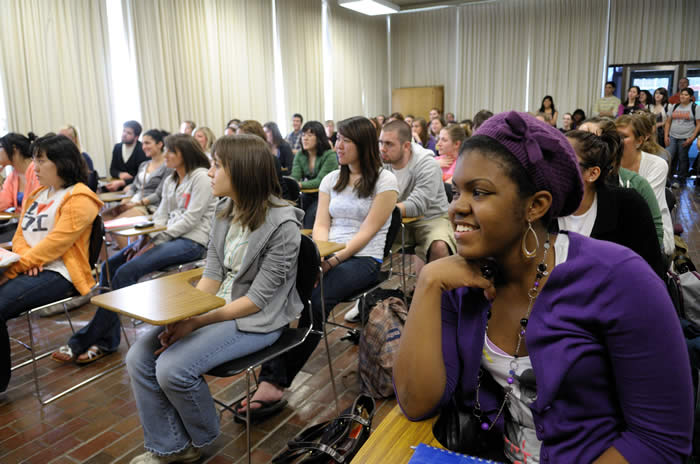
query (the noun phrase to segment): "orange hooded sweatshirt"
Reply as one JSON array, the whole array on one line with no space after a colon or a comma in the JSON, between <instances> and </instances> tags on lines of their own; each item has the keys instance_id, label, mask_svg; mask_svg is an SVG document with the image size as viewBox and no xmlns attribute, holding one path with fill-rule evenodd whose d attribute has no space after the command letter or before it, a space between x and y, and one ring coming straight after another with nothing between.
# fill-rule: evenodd
<instances>
[{"instance_id":1,"label":"orange hooded sweatshirt","mask_svg":"<svg viewBox=\"0 0 700 464\"><path fill-rule=\"evenodd\" d=\"M13 252L21 255L21 259L8 268L4 275L11 279L25 271L53 261L62 258L75 288L83 295L87 294L95 284L89 262L89 244L92 224L103 204L92 190L82 183L76 183L71 193L66 194L57 210L53 229L48 234L42 241L34 247L30 247L26 242L23 235L22 227L18 227L13 238ZM27 207L31 206L37 195L47 187L41 187L31 193L24 203ZM24 207L18 224L22 224L26 209Z\"/></svg>"}]
</instances>

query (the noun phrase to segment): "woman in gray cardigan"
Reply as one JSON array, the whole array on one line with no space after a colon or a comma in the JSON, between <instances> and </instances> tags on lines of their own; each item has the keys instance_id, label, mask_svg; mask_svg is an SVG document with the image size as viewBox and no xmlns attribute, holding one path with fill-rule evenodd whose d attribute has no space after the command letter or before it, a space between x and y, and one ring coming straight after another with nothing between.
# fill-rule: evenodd
<instances>
[{"instance_id":1,"label":"woman in gray cardigan","mask_svg":"<svg viewBox=\"0 0 700 464\"><path fill-rule=\"evenodd\" d=\"M302 212L280 199L273 160L264 141L252 135L224 136L213 147L213 165L209 171L213 195L221 197L211 231L205 270L197 288L225 299L225 305L208 313L155 329L141 338L127 353L127 366L143 428L146 452L132 460L131 464L167 461L194 462L200 458L199 449L213 441L219 433L219 420L211 394L202 375L219 364L258 351L275 342L284 328L299 315L303 306L295 288Z\"/></svg>"},{"instance_id":2,"label":"woman in gray cardigan","mask_svg":"<svg viewBox=\"0 0 700 464\"><path fill-rule=\"evenodd\" d=\"M165 178L174 171L166 166L164 155L164 139L169 135L167 131L152 129L144 133L142 140L142 146L145 154L150 160L142 162L139 166L138 171L132 183L127 188L132 198L125 199L118 205L102 213L104 221L126 217L132 217L153 214L159 205L162 195L162 185ZM120 249L127 245L127 238L115 235L111 238L118 243Z\"/></svg>"}]
</instances>

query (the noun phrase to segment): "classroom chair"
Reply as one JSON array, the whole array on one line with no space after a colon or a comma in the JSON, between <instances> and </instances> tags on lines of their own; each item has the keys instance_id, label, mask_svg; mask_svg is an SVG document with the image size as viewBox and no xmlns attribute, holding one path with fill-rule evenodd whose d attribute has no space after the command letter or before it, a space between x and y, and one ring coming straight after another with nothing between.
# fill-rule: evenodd
<instances>
[{"instance_id":1,"label":"classroom chair","mask_svg":"<svg viewBox=\"0 0 700 464\"><path fill-rule=\"evenodd\" d=\"M31 352L31 358L11 368L13 372L17 369L32 364L33 368L33 377L35 389L38 400L42 406L46 405L87 384L102 377L116 369L122 365L114 366L91 377L45 400L41 396L38 377L37 362L53 353L53 349L36 356L31 316L45 308L57 304L62 304L72 332L75 332L67 307L68 302L81 297L75 290L73 295L58 301L54 301L42 306L36 307L24 312L27 321L30 341L29 345L15 338L10 338ZM98 262L100 254L104 249L106 255L104 223L101 216L97 215L92 225L89 246L89 263L95 271L99 281L99 267ZM111 290L111 287L101 287L98 282L92 290ZM123 326L122 325L122 330L127 346L131 346ZM108 285L112 285L108 276Z\"/></svg>"},{"instance_id":2,"label":"classroom chair","mask_svg":"<svg viewBox=\"0 0 700 464\"><path fill-rule=\"evenodd\" d=\"M255 353L229 361L210 370L207 374L217 377L230 377L246 371L246 394L247 404L250 404L251 396L251 375L254 379L257 389L258 381L254 369L268 361L302 344L310 334L322 335L325 342L328 364L336 406L338 410L338 398L328 343L324 325L322 334L312 329L314 324L310 324L307 328L285 328L279 339L272 345ZM304 306L303 310L309 313L309 321L313 321L313 316L311 304L311 295L316 281L320 273L320 257L317 247L311 238L301 235L301 241L299 254L296 287ZM246 436L248 463L251 462L250 421L250 409L246 413ZM234 401L229 404L214 399L223 409L237 415L231 406L238 403L241 399Z\"/></svg>"}]
</instances>

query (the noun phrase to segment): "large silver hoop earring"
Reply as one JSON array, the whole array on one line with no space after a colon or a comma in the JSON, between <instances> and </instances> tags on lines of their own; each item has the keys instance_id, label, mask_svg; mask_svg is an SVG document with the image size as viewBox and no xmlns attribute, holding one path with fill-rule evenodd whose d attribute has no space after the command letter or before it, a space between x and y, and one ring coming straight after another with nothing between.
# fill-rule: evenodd
<instances>
[{"instance_id":1,"label":"large silver hoop earring","mask_svg":"<svg viewBox=\"0 0 700 464\"><path fill-rule=\"evenodd\" d=\"M521 244L521 249L523 254L526 259L533 259L536 255L539 248L539 240L536 233L532 227L531 223L532 222L528 221L528 227L524 234ZM535 248L531 251L527 249L527 239L529 232L534 236L536 244Z\"/></svg>"}]
</instances>

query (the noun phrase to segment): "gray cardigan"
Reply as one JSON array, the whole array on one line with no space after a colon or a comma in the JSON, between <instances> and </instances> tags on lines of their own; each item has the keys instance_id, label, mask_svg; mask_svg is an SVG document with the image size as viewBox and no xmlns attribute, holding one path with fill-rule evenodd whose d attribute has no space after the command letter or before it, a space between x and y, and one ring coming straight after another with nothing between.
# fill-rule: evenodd
<instances>
[{"instance_id":1,"label":"gray cardigan","mask_svg":"<svg viewBox=\"0 0 700 464\"><path fill-rule=\"evenodd\" d=\"M173 174L166 176L162 184L162 199L153 217L153 222L159 225L167 225L167 230L150 235L156 245L179 238L186 238L202 245L207 246L216 200L212 194L210 182L206 168L200 167L187 174L178 186Z\"/></svg>"},{"instance_id":2,"label":"gray cardigan","mask_svg":"<svg viewBox=\"0 0 700 464\"><path fill-rule=\"evenodd\" d=\"M139 201L147 198L149 202L148 207L149 211L154 212L161 201L162 188L161 184L168 175L172 175L173 170L162 163L160 167L150 174L147 181L144 182L147 175L146 171L151 160L142 162L130 188L134 195L131 201Z\"/></svg>"},{"instance_id":3,"label":"gray cardigan","mask_svg":"<svg viewBox=\"0 0 700 464\"><path fill-rule=\"evenodd\" d=\"M234 279L231 292L231 301L246 295L261 310L237 320L239 329L246 332L267 333L285 326L298 317L304 307L296 290L297 264L301 238L300 231L301 223L304 212L285 203L283 206L269 208L264 223L249 235L248 246L239 270ZM229 218L219 218L218 213L213 222L203 276L221 282L225 279L225 271L224 264L225 240L231 223ZM217 213L227 208L231 200L225 197L217 205ZM281 204L279 200L274 200L277 204Z\"/></svg>"},{"instance_id":4,"label":"gray cardigan","mask_svg":"<svg viewBox=\"0 0 700 464\"><path fill-rule=\"evenodd\" d=\"M434 158L432 152L412 142L412 154L408 164L404 169L408 169L410 178L406 188L400 192L397 203L403 203L406 211L406 217L413 217L424 216L425 220L447 214L448 204L439 164ZM384 164L384 168L395 174L395 172L391 164Z\"/></svg>"}]
</instances>

